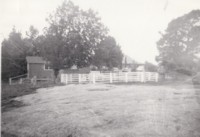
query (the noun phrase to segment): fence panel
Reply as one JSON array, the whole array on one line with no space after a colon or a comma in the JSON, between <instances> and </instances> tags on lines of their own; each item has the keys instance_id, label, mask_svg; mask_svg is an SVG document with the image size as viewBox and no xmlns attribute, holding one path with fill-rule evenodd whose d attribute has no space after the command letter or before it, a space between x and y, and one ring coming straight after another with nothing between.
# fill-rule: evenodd
<instances>
[{"instance_id":1,"label":"fence panel","mask_svg":"<svg viewBox=\"0 0 200 137\"><path fill-rule=\"evenodd\" d=\"M98 84L98 82L105 83L112 83L112 76L110 74L112 73L99 73L101 74L96 76L95 74L95 80Z\"/></svg>"},{"instance_id":2,"label":"fence panel","mask_svg":"<svg viewBox=\"0 0 200 137\"><path fill-rule=\"evenodd\" d=\"M79 83L89 83L90 81L90 75L88 74L79 74Z\"/></svg>"},{"instance_id":3,"label":"fence panel","mask_svg":"<svg viewBox=\"0 0 200 137\"><path fill-rule=\"evenodd\" d=\"M142 78L142 73L144 72L129 72L128 75L128 82L141 82Z\"/></svg>"},{"instance_id":4,"label":"fence panel","mask_svg":"<svg viewBox=\"0 0 200 137\"><path fill-rule=\"evenodd\" d=\"M158 82L158 73L152 72L121 72L117 73L103 73L95 74L97 73L85 74L61 74L61 82L64 83L74 84L77 83L110 83L127 82L146 82L150 81L154 82Z\"/></svg>"},{"instance_id":5,"label":"fence panel","mask_svg":"<svg viewBox=\"0 0 200 137\"><path fill-rule=\"evenodd\" d=\"M119 72L121 73L112 73L113 81L114 83L119 82L126 82L126 74L128 73Z\"/></svg>"}]
</instances>

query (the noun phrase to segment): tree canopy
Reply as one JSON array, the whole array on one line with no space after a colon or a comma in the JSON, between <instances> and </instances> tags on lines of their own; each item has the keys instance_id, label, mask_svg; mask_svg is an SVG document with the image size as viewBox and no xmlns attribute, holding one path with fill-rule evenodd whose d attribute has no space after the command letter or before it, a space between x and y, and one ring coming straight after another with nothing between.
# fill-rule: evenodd
<instances>
[{"instance_id":1,"label":"tree canopy","mask_svg":"<svg viewBox=\"0 0 200 137\"><path fill-rule=\"evenodd\" d=\"M4 40L2 43L2 79L5 80L6 80L10 77L12 77L18 75L24 74L27 72L26 63L26 56L34 55L33 54L33 50L32 46L29 42L29 39L27 38L23 38L21 33L16 31L14 27L11 33L10 32L9 38Z\"/></svg>"},{"instance_id":2,"label":"tree canopy","mask_svg":"<svg viewBox=\"0 0 200 137\"><path fill-rule=\"evenodd\" d=\"M118 46L114 38L110 36L108 37L107 37L102 41L98 45L95 51L95 55L93 60L93 64L99 68L103 67L104 66L105 66L111 69L111 68L116 67L120 68L122 64L123 54L119 45Z\"/></svg>"},{"instance_id":3,"label":"tree canopy","mask_svg":"<svg viewBox=\"0 0 200 137\"><path fill-rule=\"evenodd\" d=\"M92 59L94 55L94 51L96 48L98 43L100 43L103 38L107 35L107 28L102 24L100 19L94 11L90 10L85 11L78 8L80 7L74 5L71 1L69 1L64 3L58 7L55 13L50 15L47 19L49 26L45 30L45 43L43 46L42 55L52 63L53 68L57 75L58 70L62 68L69 68L74 65L78 67L82 67L90 65L92 63Z\"/></svg>"},{"instance_id":4,"label":"tree canopy","mask_svg":"<svg viewBox=\"0 0 200 137\"><path fill-rule=\"evenodd\" d=\"M163 66L164 66L166 72L172 71L176 71L182 69L186 71L190 71L192 73L198 71L198 66L200 62L200 60L198 56L196 56L200 54L200 10L194 10L184 15L173 20L169 23L167 28L163 34L160 35L162 35L161 39L157 42L157 47L159 51L159 56L156 57L156 60Z\"/></svg>"},{"instance_id":5,"label":"tree canopy","mask_svg":"<svg viewBox=\"0 0 200 137\"><path fill-rule=\"evenodd\" d=\"M56 77L58 74L59 70L65 68L69 68L75 65L79 68L84 67L91 65L95 65L99 67L104 65L110 68L115 67L120 67L122 60L123 55L119 45L118 45L113 37L108 36L108 30L101 21L101 20L97 13L90 9L88 10L83 10L81 9L70 1L64 1L62 5L58 7L54 13L50 14L47 19L48 25L43 29L43 33L39 35L39 31L34 27L32 25L26 33L26 37L24 39L21 33L16 31L15 29L10 33L9 37L2 42L2 79L6 80L11 77L27 73L26 60L26 56L40 56L47 60L50 64L53 69Z\"/></svg>"}]
</instances>

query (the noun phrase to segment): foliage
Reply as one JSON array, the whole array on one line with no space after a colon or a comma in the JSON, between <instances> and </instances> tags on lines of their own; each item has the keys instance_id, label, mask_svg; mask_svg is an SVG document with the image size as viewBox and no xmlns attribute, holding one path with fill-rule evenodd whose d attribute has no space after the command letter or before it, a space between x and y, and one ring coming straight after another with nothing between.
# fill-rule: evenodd
<instances>
[{"instance_id":1,"label":"foliage","mask_svg":"<svg viewBox=\"0 0 200 137\"><path fill-rule=\"evenodd\" d=\"M107 37L102 41L101 42L97 47L95 51L95 55L93 60L93 64L99 68L103 68L101 67L105 66L111 69L111 68L116 67L120 68L122 64L123 54L121 50L119 44L118 46L114 38L110 36L108 37Z\"/></svg>"},{"instance_id":2,"label":"foliage","mask_svg":"<svg viewBox=\"0 0 200 137\"><path fill-rule=\"evenodd\" d=\"M186 71L195 72L198 70L198 64L200 63L200 59L195 55L200 54L200 10L193 10L191 12L173 20L168 24L168 27L165 32L157 43L157 47L159 51L159 56L156 57L156 59L163 67L164 65L165 72L175 71L181 68L182 69L183 67Z\"/></svg>"},{"instance_id":3,"label":"foliage","mask_svg":"<svg viewBox=\"0 0 200 137\"><path fill-rule=\"evenodd\" d=\"M36 56L40 56L41 52L40 54L40 43L41 45L40 37L42 37L38 35L39 33L39 31L35 28L33 27L35 26L30 26L29 31L26 32L27 38L25 39L29 42L29 46L31 49L32 55Z\"/></svg>"},{"instance_id":4,"label":"foliage","mask_svg":"<svg viewBox=\"0 0 200 137\"><path fill-rule=\"evenodd\" d=\"M31 55L32 53L29 42L28 43L27 39L23 39L21 33L16 31L14 27L11 33L10 32L9 38L4 40L2 43L2 80L6 81L10 77L12 77L18 75L25 74L27 70L26 67L26 62L25 58L27 55Z\"/></svg>"},{"instance_id":5,"label":"foliage","mask_svg":"<svg viewBox=\"0 0 200 137\"><path fill-rule=\"evenodd\" d=\"M158 71L158 67L155 65L149 62L145 62L145 70L151 72L157 72Z\"/></svg>"},{"instance_id":6,"label":"foliage","mask_svg":"<svg viewBox=\"0 0 200 137\"><path fill-rule=\"evenodd\" d=\"M80 9L70 1L67 1L57 8L56 12L50 15L47 19L49 26L44 29L44 34L40 35L37 29L32 26L31 25L29 29L26 33L26 37L24 39L21 33L13 29L9 36L10 37L2 42L2 79L7 81L9 77L11 77L27 73L26 60L26 56L41 56L50 62L50 64L54 70L56 77L60 69L65 68L69 68L74 65L75 65L79 68L88 66L92 64L95 64L100 67L104 65L110 68L115 67L121 67L122 58L123 54L120 48L116 43L115 39L107 36L108 30L101 22L101 20L98 16L98 14L91 10L87 10L85 11Z\"/></svg>"},{"instance_id":7,"label":"foliage","mask_svg":"<svg viewBox=\"0 0 200 137\"><path fill-rule=\"evenodd\" d=\"M96 13L91 10L84 11L80 9L76 6L70 1L64 2L61 6L57 8L55 14L49 16L47 20L49 24L49 28L46 28L45 35L45 43L43 46L42 55L51 62L56 76L58 71L62 68L69 68L74 65L76 65L79 67L83 67L87 66L91 64L92 58L94 55L94 51L97 45L103 38L107 34L107 30L100 21L99 16L98 18Z\"/></svg>"}]
</instances>

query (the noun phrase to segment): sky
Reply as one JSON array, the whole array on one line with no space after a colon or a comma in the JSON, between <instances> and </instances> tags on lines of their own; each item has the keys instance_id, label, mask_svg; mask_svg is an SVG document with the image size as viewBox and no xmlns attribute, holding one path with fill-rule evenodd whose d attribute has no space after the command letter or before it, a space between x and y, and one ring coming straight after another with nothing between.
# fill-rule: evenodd
<instances>
[{"instance_id":1,"label":"sky","mask_svg":"<svg viewBox=\"0 0 200 137\"><path fill-rule=\"evenodd\" d=\"M164 32L168 24L171 20L190 12L195 9L200 9L200 0L72 0L74 4L79 6L82 9L86 10L90 8L97 12L101 18L103 24L109 28L109 34L115 38L117 42L121 47L123 53L129 56L136 61L142 63L148 61L156 64L155 57L158 53L156 46L156 42L161 38L159 32ZM6 37L7 39L9 34L14 26L19 31L25 36L25 32L29 29L30 25L32 25L38 29L42 34L42 30L48 23L44 20L64 1L62 0L0 0L0 41L1 43Z\"/></svg>"}]
</instances>

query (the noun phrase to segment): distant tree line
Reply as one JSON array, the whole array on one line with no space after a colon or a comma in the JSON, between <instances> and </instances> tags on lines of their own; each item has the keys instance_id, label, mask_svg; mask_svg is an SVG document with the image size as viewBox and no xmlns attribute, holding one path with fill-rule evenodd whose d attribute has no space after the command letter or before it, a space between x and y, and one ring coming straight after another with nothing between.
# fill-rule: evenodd
<instances>
[{"instance_id":1,"label":"distant tree line","mask_svg":"<svg viewBox=\"0 0 200 137\"><path fill-rule=\"evenodd\" d=\"M62 3L62 5L58 7L54 13L50 14L48 18L47 17L48 26L44 28L43 34L39 34L38 30L32 26L30 28L26 33L26 37L24 38L21 33L14 28L10 33L9 37L2 42L2 80L8 80L8 78L18 75L27 73L26 63L25 56L40 56L47 60L51 63L53 69L56 77L57 77L59 70L65 68L69 68L75 65L79 68L94 65L100 68L103 66L110 68L117 67L121 67L122 60L123 54L120 47L114 38L108 34L108 29L102 23L100 18L97 13L90 9L88 10L82 10L71 1L67 1Z\"/></svg>"}]
</instances>

